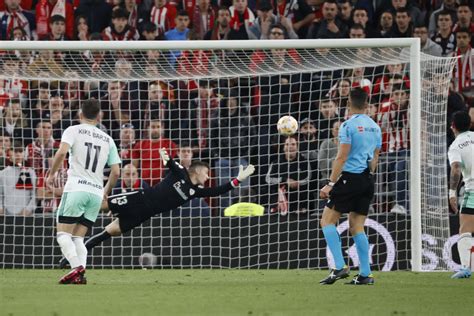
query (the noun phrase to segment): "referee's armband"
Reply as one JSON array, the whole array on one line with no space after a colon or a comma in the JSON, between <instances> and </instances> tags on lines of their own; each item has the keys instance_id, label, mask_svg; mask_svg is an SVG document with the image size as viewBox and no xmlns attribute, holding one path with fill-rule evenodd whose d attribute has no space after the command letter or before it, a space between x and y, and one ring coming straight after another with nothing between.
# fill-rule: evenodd
<instances>
[{"instance_id":1,"label":"referee's armband","mask_svg":"<svg viewBox=\"0 0 474 316\"><path fill-rule=\"evenodd\" d=\"M240 182L237 178L235 178L231 180L231 183L232 187L233 187L235 188L239 186Z\"/></svg>"}]
</instances>

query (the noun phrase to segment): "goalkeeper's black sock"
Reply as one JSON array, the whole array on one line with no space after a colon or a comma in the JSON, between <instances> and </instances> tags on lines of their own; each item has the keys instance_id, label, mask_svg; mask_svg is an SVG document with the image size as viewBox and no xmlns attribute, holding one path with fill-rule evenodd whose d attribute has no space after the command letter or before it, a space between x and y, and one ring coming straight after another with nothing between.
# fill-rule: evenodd
<instances>
[{"instance_id":1,"label":"goalkeeper's black sock","mask_svg":"<svg viewBox=\"0 0 474 316\"><path fill-rule=\"evenodd\" d=\"M93 236L88 239L85 243L87 250L90 250L102 242L110 238L112 236L105 230Z\"/></svg>"}]
</instances>

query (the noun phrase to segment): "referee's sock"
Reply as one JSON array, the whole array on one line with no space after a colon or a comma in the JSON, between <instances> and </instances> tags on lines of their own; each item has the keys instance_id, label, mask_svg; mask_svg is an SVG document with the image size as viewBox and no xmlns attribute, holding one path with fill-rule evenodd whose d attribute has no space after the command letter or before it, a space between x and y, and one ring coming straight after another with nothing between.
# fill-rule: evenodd
<instances>
[{"instance_id":1,"label":"referee's sock","mask_svg":"<svg viewBox=\"0 0 474 316\"><path fill-rule=\"evenodd\" d=\"M360 232L353 236L353 239L355 243L357 252L359 259L360 271L360 275L364 277L368 277L371 273L370 265L369 260L369 244L368 239L365 233L364 232Z\"/></svg>"},{"instance_id":2,"label":"referee's sock","mask_svg":"<svg viewBox=\"0 0 474 316\"><path fill-rule=\"evenodd\" d=\"M106 240L110 238L112 236L105 230L103 230L103 231L89 238L85 243L87 250L90 250L99 244Z\"/></svg>"},{"instance_id":3,"label":"referee's sock","mask_svg":"<svg viewBox=\"0 0 474 316\"><path fill-rule=\"evenodd\" d=\"M339 270L345 266L345 262L343 257L341 245L341 240L335 225L327 225L322 228L323 233L327 244L332 254L335 261L336 269Z\"/></svg>"}]
</instances>

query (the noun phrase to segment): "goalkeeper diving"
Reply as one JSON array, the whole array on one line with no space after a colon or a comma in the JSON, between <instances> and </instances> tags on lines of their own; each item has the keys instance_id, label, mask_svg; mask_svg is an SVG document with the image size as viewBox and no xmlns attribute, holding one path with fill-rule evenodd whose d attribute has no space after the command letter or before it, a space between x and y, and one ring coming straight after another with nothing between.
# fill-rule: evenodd
<instances>
[{"instance_id":1,"label":"goalkeeper diving","mask_svg":"<svg viewBox=\"0 0 474 316\"><path fill-rule=\"evenodd\" d=\"M237 187L251 175L255 172L255 167L251 164L246 167L240 166L240 170L237 177L226 184L220 186L207 188L203 187L205 183L209 178L209 167L207 163L199 161L193 162L188 170L170 157L165 149L160 149L160 155L163 163L170 171L164 179L159 183L151 188L118 194L109 197L103 201L102 210L111 212L116 219L106 226L104 230L88 239L84 246L89 250L113 236L118 236L129 231L138 226L155 215L173 210L178 207L183 205L193 198L208 197L214 197L225 193ZM67 263L66 259L62 258L60 262L60 267L65 267Z\"/></svg>"}]
</instances>

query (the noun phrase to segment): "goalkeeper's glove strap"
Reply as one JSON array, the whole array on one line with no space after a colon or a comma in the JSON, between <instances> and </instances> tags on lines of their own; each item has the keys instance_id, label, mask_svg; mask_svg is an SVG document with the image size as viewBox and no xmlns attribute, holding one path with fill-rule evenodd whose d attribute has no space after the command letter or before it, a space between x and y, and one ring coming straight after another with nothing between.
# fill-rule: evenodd
<instances>
[{"instance_id":1,"label":"goalkeeper's glove strap","mask_svg":"<svg viewBox=\"0 0 474 316\"><path fill-rule=\"evenodd\" d=\"M239 186L240 182L237 178L235 178L231 180L231 183L232 187L233 187L235 188Z\"/></svg>"}]
</instances>

